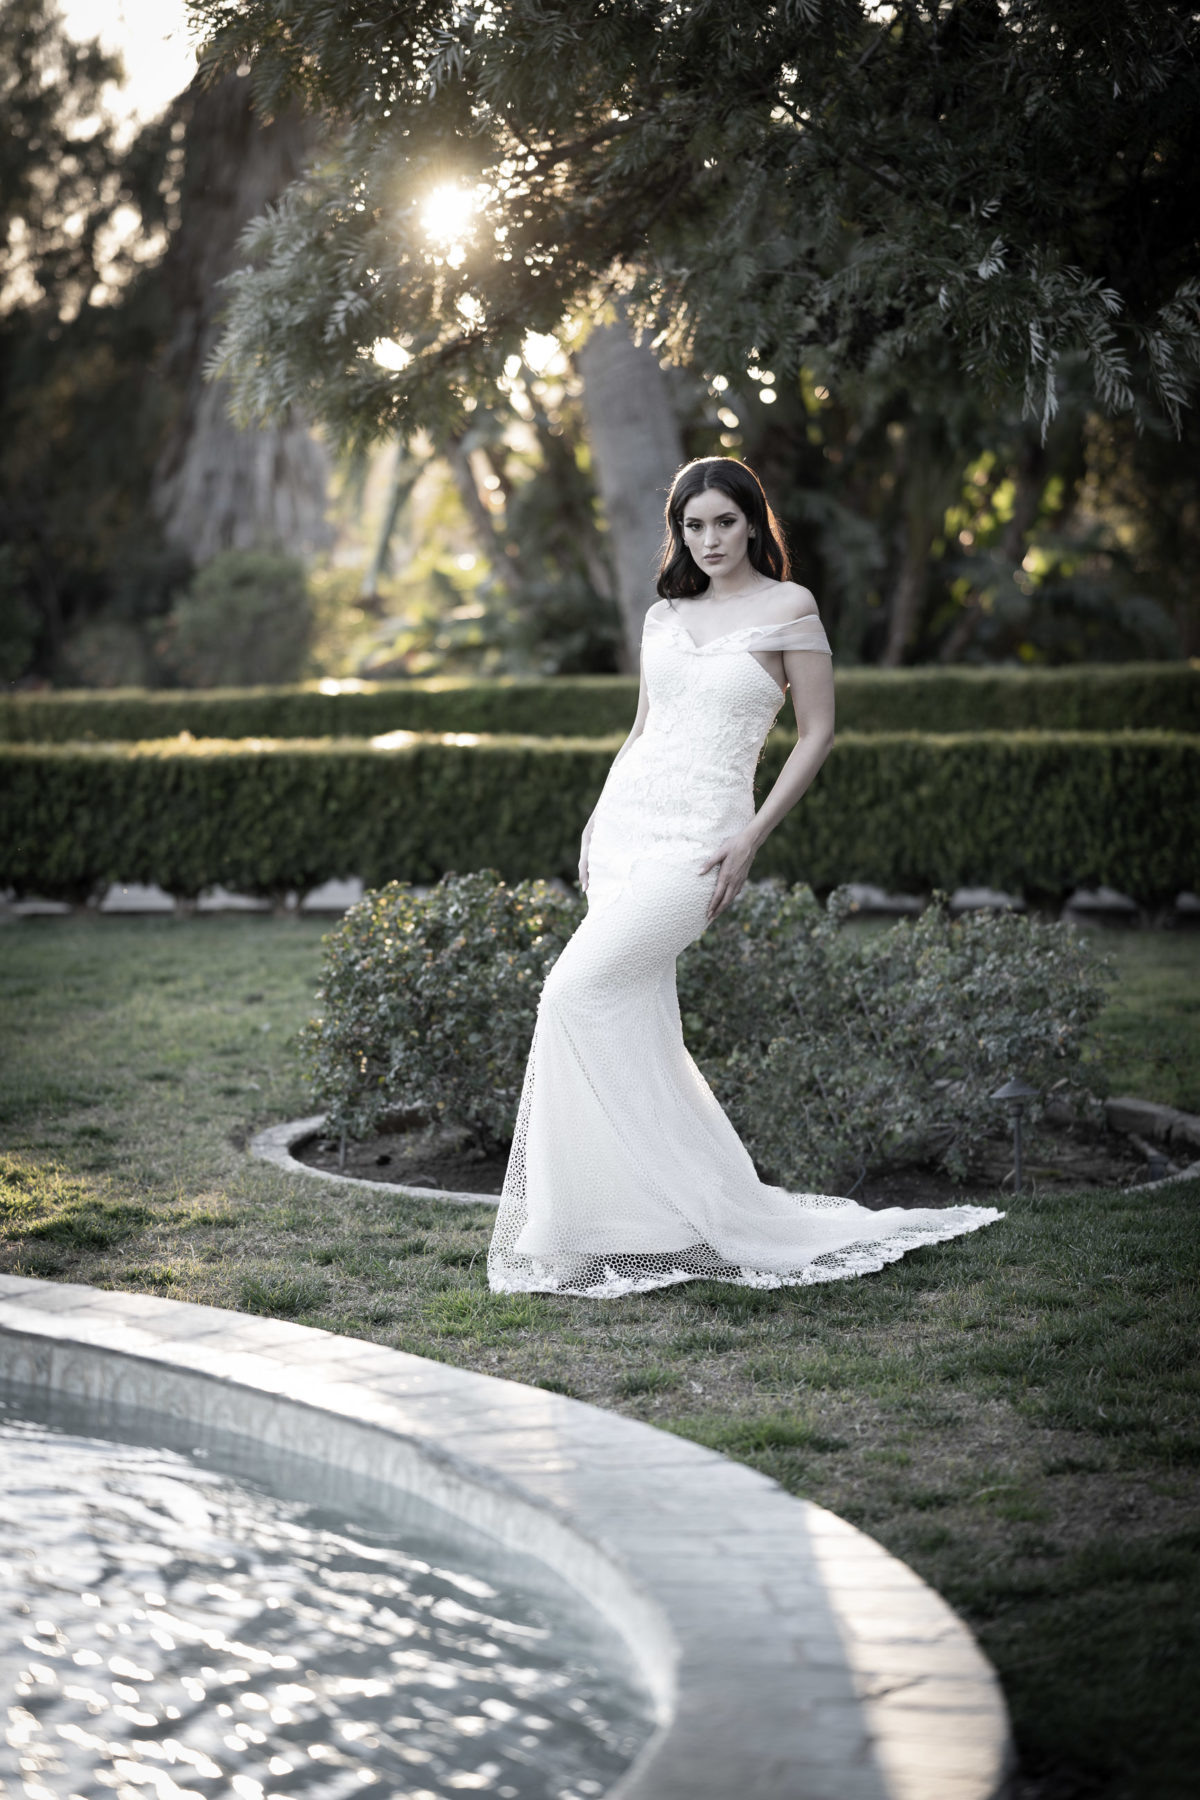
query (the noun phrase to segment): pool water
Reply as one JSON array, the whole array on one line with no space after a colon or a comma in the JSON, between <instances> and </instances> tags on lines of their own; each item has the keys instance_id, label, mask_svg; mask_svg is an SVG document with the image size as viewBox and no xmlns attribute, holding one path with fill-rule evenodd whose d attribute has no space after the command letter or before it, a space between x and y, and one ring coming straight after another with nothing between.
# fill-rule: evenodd
<instances>
[{"instance_id":1,"label":"pool water","mask_svg":"<svg viewBox=\"0 0 1200 1800\"><path fill-rule=\"evenodd\" d=\"M557 1576L416 1500L232 1438L168 1426L156 1416L65 1404L10 1390L0 1397L0 1677L7 1736L0 1748L0 1795L43 1800L331 1800L358 1794L383 1800L436 1800L477 1792L501 1800L593 1800L610 1788L651 1732L650 1707L619 1640Z\"/></svg>"}]
</instances>

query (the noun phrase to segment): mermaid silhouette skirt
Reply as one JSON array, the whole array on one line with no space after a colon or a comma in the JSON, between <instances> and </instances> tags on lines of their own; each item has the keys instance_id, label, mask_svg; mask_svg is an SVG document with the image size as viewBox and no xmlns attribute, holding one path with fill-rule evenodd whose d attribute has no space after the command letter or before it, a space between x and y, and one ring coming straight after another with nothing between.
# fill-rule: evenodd
<instances>
[{"instance_id":1,"label":"mermaid silhouette skirt","mask_svg":"<svg viewBox=\"0 0 1200 1800\"><path fill-rule=\"evenodd\" d=\"M762 1182L746 1149L685 1047L676 990L676 959L704 929L717 872L698 873L706 855L752 814L753 762L779 702L779 688L752 656L721 666L715 680L720 704L701 686L701 706L688 706L686 733L669 703L614 769L600 801L591 848L588 913L544 982L489 1262L493 1290L557 1292L610 1297L703 1277L759 1287L827 1281L875 1271L917 1246L952 1238L1002 1216L992 1208L871 1209L836 1196L791 1191ZM670 699L677 669L693 684L686 646L656 642L653 660L644 647L653 721L657 693ZM739 719L738 696L744 698L738 740L752 747L749 768L720 741L706 764L696 718Z\"/></svg>"}]
</instances>

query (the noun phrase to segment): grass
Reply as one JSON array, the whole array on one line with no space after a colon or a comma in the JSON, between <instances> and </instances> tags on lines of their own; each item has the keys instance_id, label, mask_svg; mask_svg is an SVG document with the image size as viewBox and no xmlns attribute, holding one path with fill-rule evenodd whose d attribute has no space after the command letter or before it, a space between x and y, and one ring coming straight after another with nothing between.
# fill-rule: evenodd
<instances>
[{"instance_id":1,"label":"grass","mask_svg":"<svg viewBox=\"0 0 1200 1800\"><path fill-rule=\"evenodd\" d=\"M255 1128L308 1110L292 1038L310 1008L322 927L309 919L68 919L12 923L0 931L0 1255L2 1267L297 1319L591 1400L718 1448L857 1522L917 1568L970 1620L999 1669L1013 1713L1028 1786L1038 1800L1180 1800L1193 1792L1200 1741L1193 1697L1200 1674L1200 1417L1196 1361L1199 1183L1178 1183L1151 1195L1081 1194L1013 1202L1002 1226L922 1251L866 1280L769 1292L697 1283L607 1303L489 1294L484 1273L491 1212L340 1191L248 1161L243 1148ZM1124 981L1103 1025L1114 1089L1200 1108L1200 935L1112 935Z\"/></svg>"},{"instance_id":2,"label":"grass","mask_svg":"<svg viewBox=\"0 0 1200 1800\"><path fill-rule=\"evenodd\" d=\"M1112 1001L1102 1021L1101 1039L1114 1093L1129 1094L1200 1113L1200 935L1191 934L1121 932L1104 936L1116 955L1120 976Z\"/></svg>"}]
</instances>

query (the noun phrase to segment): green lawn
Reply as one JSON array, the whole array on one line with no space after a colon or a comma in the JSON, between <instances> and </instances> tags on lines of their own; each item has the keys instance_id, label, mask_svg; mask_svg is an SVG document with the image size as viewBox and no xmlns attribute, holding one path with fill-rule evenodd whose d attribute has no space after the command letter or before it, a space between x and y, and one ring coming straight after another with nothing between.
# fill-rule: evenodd
<instances>
[{"instance_id":1,"label":"green lawn","mask_svg":"<svg viewBox=\"0 0 1200 1800\"><path fill-rule=\"evenodd\" d=\"M1130 1094L1200 1113L1200 931L1149 933L1122 931L1101 933L1102 941L1114 954L1120 976L1102 1023L1101 1038L1114 1093Z\"/></svg>"},{"instance_id":2,"label":"green lawn","mask_svg":"<svg viewBox=\"0 0 1200 1800\"><path fill-rule=\"evenodd\" d=\"M1031 1795L1041 1800L1181 1800L1193 1794L1200 1751L1200 1552L1196 1346L1199 1181L1144 1197L1113 1194L1018 1200L1001 1226L917 1254L863 1281L769 1292L696 1284L610 1303L489 1295L484 1278L490 1212L339 1191L250 1162L242 1149L255 1128L309 1110L291 1040L310 1008L322 926L302 919L74 919L13 922L0 929L0 1261L5 1268L291 1317L577 1395L712 1444L854 1520L914 1565L971 1620L1000 1671L1013 1712ZM1114 1088L1200 1109L1200 934L1107 936L1123 978L1102 1026Z\"/></svg>"}]
</instances>

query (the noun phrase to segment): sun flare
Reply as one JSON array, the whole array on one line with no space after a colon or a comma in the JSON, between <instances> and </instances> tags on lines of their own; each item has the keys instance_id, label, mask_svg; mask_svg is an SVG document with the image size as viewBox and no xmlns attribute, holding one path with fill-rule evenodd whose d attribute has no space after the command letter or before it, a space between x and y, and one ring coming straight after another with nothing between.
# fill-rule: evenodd
<instances>
[{"instance_id":1,"label":"sun flare","mask_svg":"<svg viewBox=\"0 0 1200 1800\"><path fill-rule=\"evenodd\" d=\"M459 242L472 226L477 209L477 199L475 194L454 184L443 184L432 191L425 201L421 211L422 226L426 234L435 244L449 245Z\"/></svg>"}]
</instances>

